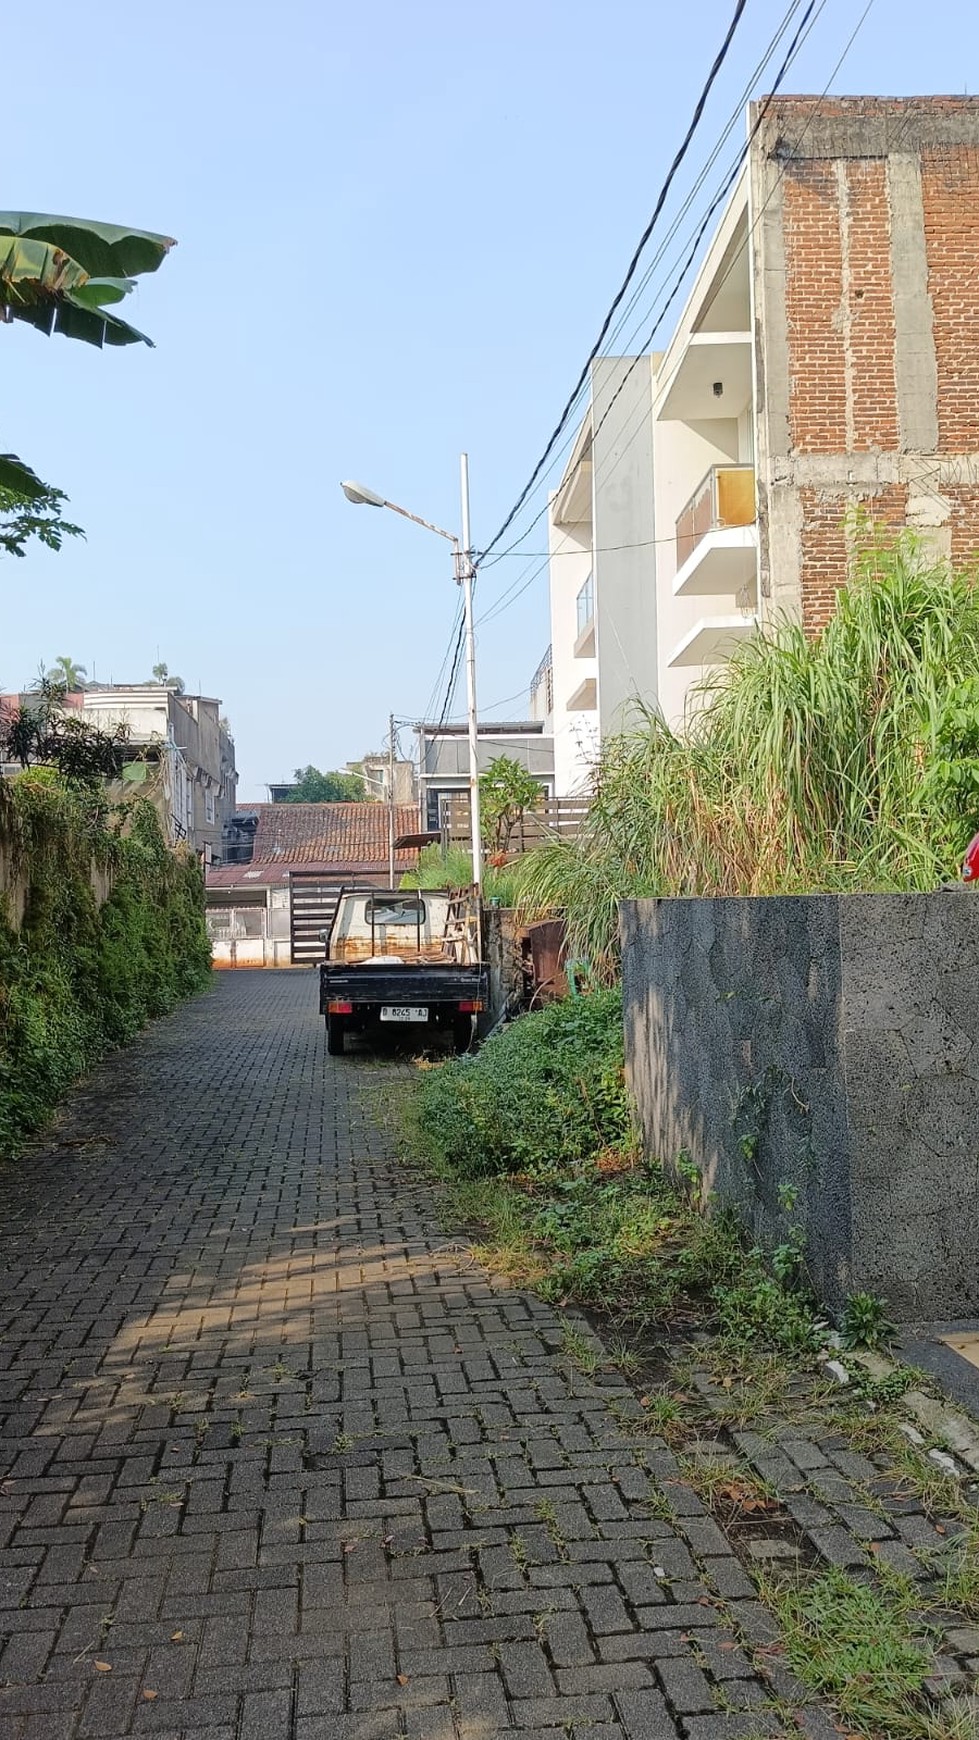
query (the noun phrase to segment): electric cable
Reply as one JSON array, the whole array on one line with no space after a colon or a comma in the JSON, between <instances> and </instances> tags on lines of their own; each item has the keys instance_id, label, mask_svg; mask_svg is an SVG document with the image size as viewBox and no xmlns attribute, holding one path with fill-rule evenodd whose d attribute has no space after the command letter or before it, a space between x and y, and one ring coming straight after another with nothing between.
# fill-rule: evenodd
<instances>
[{"instance_id":1,"label":"electric cable","mask_svg":"<svg viewBox=\"0 0 979 1740\"><path fill-rule=\"evenodd\" d=\"M579 395L587 380L592 363L598 355L616 313L623 301L637 269L642 255L657 223L677 173L686 156L702 117L710 93L727 56L748 0L736 0L735 8L726 33L697 101L685 134L670 166L657 198L653 212L636 247L622 283L615 295L573 390L527 484L497 532L486 547L484 554L490 553L513 522L534 486L562 433Z\"/></svg>"},{"instance_id":2,"label":"electric cable","mask_svg":"<svg viewBox=\"0 0 979 1740\"><path fill-rule=\"evenodd\" d=\"M747 156L748 151L808 30L811 18L813 24L824 8L826 0L822 0L816 9L815 0L811 1L794 36L772 89L765 99L750 136L735 165L698 226L694 241L664 303L659 308L641 350L632 360L603 414L594 433L599 433L635 366L647 358L655 333L679 292L711 218L729 191ZM821 93L814 101L809 119L800 135L800 144L812 122L819 103L823 101L846 59L875 1L868 0ZM524 584L514 583L481 622L488 622L524 592L543 569L539 567ZM615 457L605 479L607 481L635 439L645 419L644 412L636 429ZM753 235L774 193L774 188L754 219L745 242ZM742 254L740 248L716 287L722 289ZM522 533L524 537L545 514L550 504L546 503ZM508 554L516 552L519 544L518 539L508 552L502 552L497 560ZM673 542L672 538L642 541L656 544ZM784 174L784 167L779 167L776 188Z\"/></svg>"},{"instance_id":3,"label":"electric cable","mask_svg":"<svg viewBox=\"0 0 979 1740\"><path fill-rule=\"evenodd\" d=\"M743 110L745 103L778 46L803 0L793 0L751 75L723 131L631 298L611 336L614 341L622 331L627 319L679 229ZM769 97L770 101L807 36L825 7L827 0L820 0L815 9L813 0L796 32ZM492 566L500 559L518 549L521 541L548 511L546 502L510 547L487 564L486 559L494 547L495 538L479 556L477 566ZM739 153L732 170L725 178L720 195L714 197L708 210L708 222L729 188L747 154L747 145ZM547 471L552 470L557 459L573 444L578 432L577 427L558 451ZM694 252L705 231L706 222L702 220L696 232ZM625 347L627 354L633 338L640 329L636 326ZM684 270L690 265L688 257Z\"/></svg>"}]
</instances>

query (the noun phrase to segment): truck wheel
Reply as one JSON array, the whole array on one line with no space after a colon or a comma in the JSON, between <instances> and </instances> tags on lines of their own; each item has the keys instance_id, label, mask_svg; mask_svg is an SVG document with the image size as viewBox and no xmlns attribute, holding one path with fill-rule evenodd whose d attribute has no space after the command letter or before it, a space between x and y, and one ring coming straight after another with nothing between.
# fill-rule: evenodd
<instances>
[{"instance_id":1,"label":"truck wheel","mask_svg":"<svg viewBox=\"0 0 979 1740\"><path fill-rule=\"evenodd\" d=\"M453 1024L453 1040L455 1053L463 1053L469 1050L473 1037L473 1024L470 1016L465 1016L457 1019Z\"/></svg>"},{"instance_id":2,"label":"truck wheel","mask_svg":"<svg viewBox=\"0 0 979 1740\"><path fill-rule=\"evenodd\" d=\"M329 1055L334 1056L342 1055L344 1051L345 1031L345 1025L342 1018L336 1015L327 1014L326 1020L327 1038L327 1050Z\"/></svg>"}]
</instances>

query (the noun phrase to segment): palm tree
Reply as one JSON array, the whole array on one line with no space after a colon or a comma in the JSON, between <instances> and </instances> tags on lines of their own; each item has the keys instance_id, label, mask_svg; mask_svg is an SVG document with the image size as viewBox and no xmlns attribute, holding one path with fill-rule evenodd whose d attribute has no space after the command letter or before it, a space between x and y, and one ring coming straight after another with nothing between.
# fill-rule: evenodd
<instances>
[{"instance_id":1,"label":"palm tree","mask_svg":"<svg viewBox=\"0 0 979 1740\"><path fill-rule=\"evenodd\" d=\"M69 692L76 692L85 688L87 681L87 668L75 662L70 656L60 655L49 670L45 674L49 682L62 686Z\"/></svg>"},{"instance_id":2,"label":"palm tree","mask_svg":"<svg viewBox=\"0 0 979 1740\"><path fill-rule=\"evenodd\" d=\"M178 694L182 694L185 688L184 680L178 675L170 675L167 663L161 662L152 667L152 679Z\"/></svg>"}]
</instances>

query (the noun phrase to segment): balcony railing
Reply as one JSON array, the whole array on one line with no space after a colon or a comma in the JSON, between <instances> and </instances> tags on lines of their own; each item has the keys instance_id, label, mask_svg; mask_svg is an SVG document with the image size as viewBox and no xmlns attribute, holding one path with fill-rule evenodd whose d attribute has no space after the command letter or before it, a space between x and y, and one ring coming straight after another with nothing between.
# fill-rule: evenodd
<instances>
[{"instance_id":1,"label":"balcony railing","mask_svg":"<svg viewBox=\"0 0 979 1740\"><path fill-rule=\"evenodd\" d=\"M711 532L729 527L740 527L752 524L756 516L754 467L750 465L714 466L707 474L676 521L676 554L677 570L681 568L702 540Z\"/></svg>"},{"instance_id":2,"label":"balcony railing","mask_svg":"<svg viewBox=\"0 0 979 1740\"><path fill-rule=\"evenodd\" d=\"M553 671L552 648L549 646L531 680L530 687L531 713L534 718L545 717L553 711ZM543 707L538 706L543 699Z\"/></svg>"}]
</instances>

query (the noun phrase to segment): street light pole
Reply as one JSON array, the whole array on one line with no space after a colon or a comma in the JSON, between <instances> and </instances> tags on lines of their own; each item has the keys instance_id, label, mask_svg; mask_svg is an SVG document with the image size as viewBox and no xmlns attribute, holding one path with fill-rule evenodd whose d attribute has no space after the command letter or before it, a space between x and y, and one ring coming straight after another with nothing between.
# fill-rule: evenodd
<instances>
[{"instance_id":1,"label":"street light pole","mask_svg":"<svg viewBox=\"0 0 979 1740\"><path fill-rule=\"evenodd\" d=\"M395 776L395 720L393 712L389 717L388 799L389 872L389 884L392 890L395 886L395 792L394 788Z\"/></svg>"},{"instance_id":2,"label":"street light pole","mask_svg":"<svg viewBox=\"0 0 979 1740\"><path fill-rule=\"evenodd\" d=\"M482 873L477 704L476 699L475 644L472 599L474 573L471 548L468 455L463 452L461 460L462 549L457 559L460 570L458 577L463 588L466 651L470 808L473 882L477 895L481 893Z\"/></svg>"},{"instance_id":3,"label":"street light pole","mask_svg":"<svg viewBox=\"0 0 979 1740\"><path fill-rule=\"evenodd\" d=\"M353 480L342 481L341 488L347 499L354 504L389 509L452 543L455 579L463 587L467 680L470 807L473 885L478 895L481 891L482 877L478 751L478 728L475 679L475 645L472 600L474 570L470 534L468 455L462 454L461 462L462 544L457 536L401 507ZM393 855L392 851L391 878L393 886Z\"/></svg>"}]
</instances>

